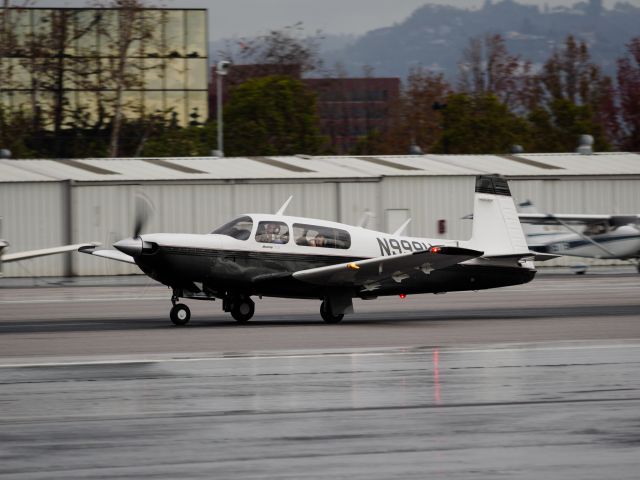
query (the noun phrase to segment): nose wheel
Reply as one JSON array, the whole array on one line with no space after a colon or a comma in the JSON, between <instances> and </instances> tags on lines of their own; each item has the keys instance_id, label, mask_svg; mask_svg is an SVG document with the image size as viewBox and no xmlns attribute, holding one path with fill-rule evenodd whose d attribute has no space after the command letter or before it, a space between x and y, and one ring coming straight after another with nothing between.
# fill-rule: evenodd
<instances>
[{"instance_id":1,"label":"nose wheel","mask_svg":"<svg viewBox=\"0 0 640 480\"><path fill-rule=\"evenodd\" d=\"M184 326L189 322L191 314L190 313L190 309L185 304L177 303L173 305L170 311L170 318L173 324L179 326Z\"/></svg>"}]
</instances>

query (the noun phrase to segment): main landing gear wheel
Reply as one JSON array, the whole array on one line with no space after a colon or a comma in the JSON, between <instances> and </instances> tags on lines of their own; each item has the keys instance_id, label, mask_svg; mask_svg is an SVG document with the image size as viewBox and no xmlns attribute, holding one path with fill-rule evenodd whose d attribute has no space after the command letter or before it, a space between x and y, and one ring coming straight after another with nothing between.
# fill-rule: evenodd
<instances>
[{"instance_id":1,"label":"main landing gear wheel","mask_svg":"<svg viewBox=\"0 0 640 480\"><path fill-rule=\"evenodd\" d=\"M186 325L190 319L190 310L185 304L177 303L171 308L170 313L170 317L173 324L180 326Z\"/></svg>"},{"instance_id":2,"label":"main landing gear wheel","mask_svg":"<svg viewBox=\"0 0 640 480\"><path fill-rule=\"evenodd\" d=\"M320 314L325 323L332 324L338 323L344 318L344 314L334 315L331 310L330 305L327 301L322 301L320 308Z\"/></svg>"},{"instance_id":3,"label":"main landing gear wheel","mask_svg":"<svg viewBox=\"0 0 640 480\"><path fill-rule=\"evenodd\" d=\"M239 298L233 300L231 307L230 312L233 318L239 323L245 323L249 321L253 316L255 311L255 303L249 298Z\"/></svg>"}]
</instances>

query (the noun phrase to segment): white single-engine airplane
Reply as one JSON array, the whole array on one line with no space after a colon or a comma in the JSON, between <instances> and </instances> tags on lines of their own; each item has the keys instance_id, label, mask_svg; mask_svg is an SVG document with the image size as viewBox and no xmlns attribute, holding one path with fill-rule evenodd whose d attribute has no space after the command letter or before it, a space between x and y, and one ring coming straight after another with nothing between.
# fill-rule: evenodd
<instances>
[{"instance_id":1,"label":"white single-engine airplane","mask_svg":"<svg viewBox=\"0 0 640 480\"><path fill-rule=\"evenodd\" d=\"M535 277L534 259L545 260L556 256L531 252L528 248L506 180L497 176L479 176L476 182L472 239L468 241L417 238L401 236L402 226L394 235L328 221L282 215L291 198L274 214L248 214L238 217L214 230L211 234L140 234L150 208L138 209L134 236L112 245L118 250L103 250L87 247L81 248L80 252L135 264L147 275L172 289L170 318L175 325L185 325L190 319L190 308L178 302L180 298L213 300L219 298L223 300L223 307L237 322L246 322L253 316L255 307L251 295L322 300L320 314L326 323L338 323L345 314L353 312L352 298L372 299L378 296L475 290L527 283Z\"/></svg>"},{"instance_id":2,"label":"white single-engine airplane","mask_svg":"<svg viewBox=\"0 0 640 480\"><path fill-rule=\"evenodd\" d=\"M617 259L624 260L640 258L640 215L636 214L623 215L595 214L550 214L538 213L531 201L528 200L519 204L520 213L518 215L523 227L530 249L538 252L581 257L604 259ZM640 274L640 262L637 267ZM561 232L556 229L562 227ZM577 272L584 273L584 269Z\"/></svg>"}]
</instances>

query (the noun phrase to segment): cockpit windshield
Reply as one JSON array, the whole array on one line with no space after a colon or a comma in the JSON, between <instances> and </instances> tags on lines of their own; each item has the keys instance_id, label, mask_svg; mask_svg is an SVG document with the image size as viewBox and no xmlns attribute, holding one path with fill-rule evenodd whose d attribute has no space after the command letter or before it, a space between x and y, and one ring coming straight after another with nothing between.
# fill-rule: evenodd
<instances>
[{"instance_id":1,"label":"cockpit windshield","mask_svg":"<svg viewBox=\"0 0 640 480\"><path fill-rule=\"evenodd\" d=\"M250 237L253 225L253 221L251 217L247 216L241 216L219 227L210 233L224 235L240 240L246 240Z\"/></svg>"}]
</instances>

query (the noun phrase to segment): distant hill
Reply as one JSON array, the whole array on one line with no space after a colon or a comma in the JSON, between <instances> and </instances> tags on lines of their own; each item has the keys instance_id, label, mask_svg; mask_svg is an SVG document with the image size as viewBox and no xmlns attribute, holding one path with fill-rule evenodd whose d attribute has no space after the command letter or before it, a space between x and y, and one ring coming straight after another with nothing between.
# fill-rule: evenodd
<instances>
[{"instance_id":1,"label":"distant hill","mask_svg":"<svg viewBox=\"0 0 640 480\"><path fill-rule=\"evenodd\" d=\"M457 74L457 64L471 37L492 33L499 33L503 35L511 52L519 54L524 58L539 64L543 63L557 46L561 45L569 34L587 42L594 61L609 74L614 74L616 59L624 54L626 45L632 37L640 35L640 8L620 1L613 9L604 9L600 0L577 3L571 7L539 8L535 6L519 4L511 0L496 2L487 1L479 10L466 10L448 6L428 4L418 9L402 23L368 32L346 46L324 53L326 65L340 64L351 75L361 75L364 66L373 67L374 76L394 76L405 77L410 67L416 65L443 72L452 80Z\"/></svg>"}]
</instances>

